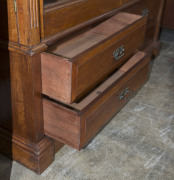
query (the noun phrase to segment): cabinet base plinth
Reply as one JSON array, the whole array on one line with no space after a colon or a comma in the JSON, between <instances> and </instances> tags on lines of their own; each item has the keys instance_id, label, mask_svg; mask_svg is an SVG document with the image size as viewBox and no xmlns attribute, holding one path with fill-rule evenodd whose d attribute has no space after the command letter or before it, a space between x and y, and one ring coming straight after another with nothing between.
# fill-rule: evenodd
<instances>
[{"instance_id":1,"label":"cabinet base plinth","mask_svg":"<svg viewBox=\"0 0 174 180\"><path fill-rule=\"evenodd\" d=\"M6 130L2 128L0 128L0 153L1 153L16 161L21 164L35 172L39 174L41 174L54 160L55 152L54 143L55 142L45 136L39 143L35 144L29 141L17 136Z\"/></svg>"}]
</instances>

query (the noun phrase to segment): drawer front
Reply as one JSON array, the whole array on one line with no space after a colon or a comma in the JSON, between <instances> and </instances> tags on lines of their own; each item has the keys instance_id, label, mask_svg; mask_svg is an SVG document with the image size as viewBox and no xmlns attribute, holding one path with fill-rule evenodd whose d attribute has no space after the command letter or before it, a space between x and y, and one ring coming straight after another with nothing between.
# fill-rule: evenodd
<instances>
[{"instance_id":1,"label":"drawer front","mask_svg":"<svg viewBox=\"0 0 174 180\"><path fill-rule=\"evenodd\" d=\"M148 77L148 74L149 66L147 63L137 74L122 86L119 90L115 92L115 90L117 87L114 88L107 94L108 98L101 106L94 111L89 113L90 114L85 115L84 119L86 128L85 127L86 131L84 135L84 144L90 141L96 134L97 131L98 133L101 129L115 114L117 112L122 108L124 104L128 102L128 101L134 94L146 81Z\"/></svg>"},{"instance_id":2,"label":"drawer front","mask_svg":"<svg viewBox=\"0 0 174 180\"><path fill-rule=\"evenodd\" d=\"M61 142L71 146L79 150L87 144L103 127L118 110L125 104L144 83L147 79L148 76L149 62L150 57L148 57L143 53L139 52L134 56L126 63L115 73L110 77L102 84L81 101L77 103L62 105L57 102L45 99L43 100L44 114L44 126L45 134Z\"/></svg>"},{"instance_id":3,"label":"drawer front","mask_svg":"<svg viewBox=\"0 0 174 180\"><path fill-rule=\"evenodd\" d=\"M67 29L84 22L90 20L94 18L110 11L122 5L122 1L120 0L91 0L74 0L69 3L64 4L66 5L57 6L57 9L55 6L51 8L45 8L45 10L43 16L43 37L41 38L44 38L55 33L57 33Z\"/></svg>"},{"instance_id":4,"label":"drawer front","mask_svg":"<svg viewBox=\"0 0 174 180\"><path fill-rule=\"evenodd\" d=\"M81 58L81 61L77 64L77 68L76 87L76 95L77 97L83 95L84 92L97 84L97 82L98 82L115 69L121 66L139 47L143 44L144 40L145 26L143 26L136 29L132 29L132 31L126 32L126 35L119 39L117 37L112 39L109 43L101 45L105 47L106 48L101 50L100 46L99 49L100 51L96 53L97 50L95 49L91 51L92 57L89 57L87 54L85 58ZM84 62L83 64L83 60L87 60Z\"/></svg>"},{"instance_id":5,"label":"drawer front","mask_svg":"<svg viewBox=\"0 0 174 180\"><path fill-rule=\"evenodd\" d=\"M137 49L143 44L144 40L145 29L146 23L146 19L139 16L134 15L126 13L120 13L107 21L101 24L86 32L72 38L64 42L57 45L52 46L48 51L41 54L42 78L42 85L43 93L55 99L65 103L71 103L82 96L92 88L95 86L110 73L121 66L128 58L132 56Z\"/></svg>"}]
</instances>

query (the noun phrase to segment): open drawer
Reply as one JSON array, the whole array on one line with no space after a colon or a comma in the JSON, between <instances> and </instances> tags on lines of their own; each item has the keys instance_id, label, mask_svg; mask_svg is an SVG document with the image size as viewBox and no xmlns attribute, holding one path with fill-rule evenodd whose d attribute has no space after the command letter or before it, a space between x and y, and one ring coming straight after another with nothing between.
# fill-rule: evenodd
<instances>
[{"instance_id":1,"label":"open drawer","mask_svg":"<svg viewBox=\"0 0 174 180\"><path fill-rule=\"evenodd\" d=\"M128 58L132 56L137 49L143 44L145 31L146 19L141 16L127 13L121 12L106 21L91 29L76 36L57 44L50 47L47 52L43 52L41 55L42 77L42 84L43 94L47 95L55 99L65 103L72 103L76 99L80 97L86 93L89 89L93 87L98 83L110 73L123 64Z\"/></svg>"},{"instance_id":2,"label":"open drawer","mask_svg":"<svg viewBox=\"0 0 174 180\"><path fill-rule=\"evenodd\" d=\"M148 56L142 52L138 52L127 62L117 71L106 80L81 101L77 103L69 104L63 104L50 99L43 99L44 129L46 135L63 143L71 146L79 150L87 144L96 134L110 119L134 94L144 83L148 77L149 66L150 56Z\"/></svg>"}]
</instances>

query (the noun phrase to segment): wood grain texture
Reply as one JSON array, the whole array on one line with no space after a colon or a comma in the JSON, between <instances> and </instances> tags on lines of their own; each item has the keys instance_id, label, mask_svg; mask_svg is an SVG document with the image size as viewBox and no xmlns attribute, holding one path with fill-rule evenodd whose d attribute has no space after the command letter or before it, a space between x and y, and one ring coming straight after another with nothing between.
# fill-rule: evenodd
<instances>
[{"instance_id":1,"label":"wood grain texture","mask_svg":"<svg viewBox=\"0 0 174 180\"><path fill-rule=\"evenodd\" d=\"M109 78L102 84L100 85L101 87L90 94L88 98L83 100L78 103L68 104L64 106L46 99L43 100L44 112L44 124L45 134L61 142L69 145L79 150L106 124L109 120L126 102L125 100L119 101L118 98L120 94L126 87L130 87L133 92L137 91L147 79L150 56L146 57L145 53L138 52L135 56L118 71ZM101 90L99 94L99 89Z\"/></svg>"},{"instance_id":2,"label":"wood grain texture","mask_svg":"<svg viewBox=\"0 0 174 180\"><path fill-rule=\"evenodd\" d=\"M22 1L24 0L18 0L17 3L17 11L18 27L19 39L19 43L28 46L32 46L39 43L40 41L40 24L39 20L40 16L39 11L39 7L38 0L28 0Z\"/></svg>"},{"instance_id":3,"label":"wood grain texture","mask_svg":"<svg viewBox=\"0 0 174 180\"><path fill-rule=\"evenodd\" d=\"M146 80L147 82L148 73L148 69L149 67L146 63L146 66L133 77L126 82L118 91L114 91L114 87L113 90L113 94L109 96L107 100L91 114L86 115L84 119L85 119L86 125L85 139L86 143L92 139L95 135L96 133L100 131L103 126L108 122L115 113L119 111L122 106L128 101L124 100L121 100L121 102L118 98L122 92L125 88L129 87L130 91L132 91L132 93L134 93L143 85ZM131 98L129 97L133 94L129 94L128 96L127 94L127 98Z\"/></svg>"},{"instance_id":4,"label":"wood grain texture","mask_svg":"<svg viewBox=\"0 0 174 180\"><path fill-rule=\"evenodd\" d=\"M72 103L76 99L80 97L86 93L89 89L93 87L98 83L105 77L115 69L122 65L143 43L145 31L145 27L146 19L139 16L129 14L125 13L120 13L105 22L95 27L88 31L74 37L69 40L63 42L51 47L47 53L42 53L42 69L43 93L53 98L66 103ZM123 45L125 49L125 54L120 60L115 60L113 56L114 51ZM66 70L62 69L64 66L66 63ZM74 69L72 72L72 65ZM60 67L62 62L62 68Z\"/></svg>"},{"instance_id":5,"label":"wood grain texture","mask_svg":"<svg viewBox=\"0 0 174 180\"><path fill-rule=\"evenodd\" d=\"M55 144L54 150L56 154L64 145L64 144L58 141L54 140L54 146Z\"/></svg>"},{"instance_id":6,"label":"wood grain texture","mask_svg":"<svg viewBox=\"0 0 174 180\"><path fill-rule=\"evenodd\" d=\"M31 141L24 139L21 137L17 136L11 132L4 129L0 127L0 152L8 156L19 163L25 166L39 174L40 174L53 162L55 153L54 150L54 145L53 141L48 138L44 138L37 144L31 142Z\"/></svg>"},{"instance_id":7,"label":"wood grain texture","mask_svg":"<svg viewBox=\"0 0 174 180\"><path fill-rule=\"evenodd\" d=\"M11 82L12 105L13 121L13 133L17 135L27 139L35 143L39 142L44 136L43 127L43 114L41 88L41 64L40 59L41 59L39 54L33 57L22 55L17 53L11 52L10 55Z\"/></svg>"},{"instance_id":8,"label":"wood grain texture","mask_svg":"<svg viewBox=\"0 0 174 180\"><path fill-rule=\"evenodd\" d=\"M109 18L120 12L124 12L125 9L130 6L140 1L141 0L131 0L130 2L126 3L119 7L113 10L95 17L86 21L85 21L82 23L75 25L60 32L58 32L42 39L42 42L46 43L48 45L52 45L56 42L60 40L68 37L72 35L73 34L78 33L83 30L90 27L94 26L100 22L104 21Z\"/></svg>"},{"instance_id":9,"label":"wood grain texture","mask_svg":"<svg viewBox=\"0 0 174 180\"><path fill-rule=\"evenodd\" d=\"M41 4L40 5L39 11L40 9L39 13L40 11L40 27L41 39L44 38L44 30L43 17L44 4L43 0L38 2Z\"/></svg>"},{"instance_id":10,"label":"wood grain texture","mask_svg":"<svg viewBox=\"0 0 174 180\"><path fill-rule=\"evenodd\" d=\"M81 62L78 63L78 71L76 83L77 93L77 97L79 97L84 94L84 92L95 86L98 82L115 69L120 67L139 47L143 44L144 36L144 32L145 26L144 26L137 29L133 32L128 33L125 37L118 38L115 42L110 42L114 44L110 45L109 44L105 45L106 49L103 50L102 48L103 44L99 47L101 49L101 53L94 50L92 51L97 54L93 57L91 56L92 52L85 55L87 56L82 59L82 61L87 61L83 63ZM113 52L118 48L122 46L124 46L125 50L125 54L122 58L117 61L113 58Z\"/></svg>"},{"instance_id":11,"label":"wood grain texture","mask_svg":"<svg viewBox=\"0 0 174 180\"><path fill-rule=\"evenodd\" d=\"M44 25L44 37L46 37L50 35L64 30L65 29L81 23L95 17L105 13L114 9L120 6L121 6L121 0L102 0L104 1L97 0L89 1L91 0L86 0L82 1L82 0L77 3L70 5L66 6L56 10L50 11L44 13L43 21Z\"/></svg>"},{"instance_id":12,"label":"wood grain texture","mask_svg":"<svg viewBox=\"0 0 174 180\"><path fill-rule=\"evenodd\" d=\"M135 31L139 26L143 26L146 22L145 21L145 17L143 20L142 16L127 13L121 12L103 22L81 33L69 38L68 39L58 43L48 49L48 53L49 52L53 54L62 56L71 59L69 58L74 58L79 55L86 51L91 51L91 49L93 49L97 46L109 39L114 38L118 40L118 38L124 34L126 36L131 30Z\"/></svg>"},{"instance_id":13,"label":"wood grain texture","mask_svg":"<svg viewBox=\"0 0 174 180\"><path fill-rule=\"evenodd\" d=\"M72 63L71 63L66 59L52 55L53 54L42 53L41 55L41 59L42 77L42 89L43 93L50 96L60 100L60 101L67 102L71 102L71 98L72 86L71 88L72 80Z\"/></svg>"},{"instance_id":14,"label":"wood grain texture","mask_svg":"<svg viewBox=\"0 0 174 180\"><path fill-rule=\"evenodd\" d=\"M18 36L17 23L17 19L16 14L14 8L14 0L7 0L8 6L8 37L9 37L8 39L13 42L18 42Z\"/></svg>"},{"instance_id":15,"label":"wood grain texture","mask_svg":"<svg viewBox=\"0 0 174 180\"><path fill-rule=\"evenodd\" d=\"M69 145L78 149L79 149L80 131L80 118L75 111L66 108L50 101L45 99L43 102L43 104L44 112L43 110L44 116L44 124L45 134L50 137L61 142Z\"/></svg>"}]
</instances>

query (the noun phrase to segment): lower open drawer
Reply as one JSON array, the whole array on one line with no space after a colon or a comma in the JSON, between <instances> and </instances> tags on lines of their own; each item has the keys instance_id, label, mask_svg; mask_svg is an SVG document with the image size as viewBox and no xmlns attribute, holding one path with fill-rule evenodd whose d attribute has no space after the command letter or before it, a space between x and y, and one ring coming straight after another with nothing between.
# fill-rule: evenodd
<instances>
[{"instance_id":1,"label":"lower open drawer","mask_svg":"<svg viewBox=\"0 0 174 180\"><path fill-rule=\"evenodd\" d=\"M120 109L134 94L144 83L148 79L149 63L150 57L142 52L138 52L117 71L109 77L101 84L95 89L87 96L83 98L80 102L76 102L72 104L63 104L51 99L44 98L43 102L44 114L44 130L46 135L63 143L71 146L79 150L85 146L104 126Z\"/></svg>"}]
</instances>

